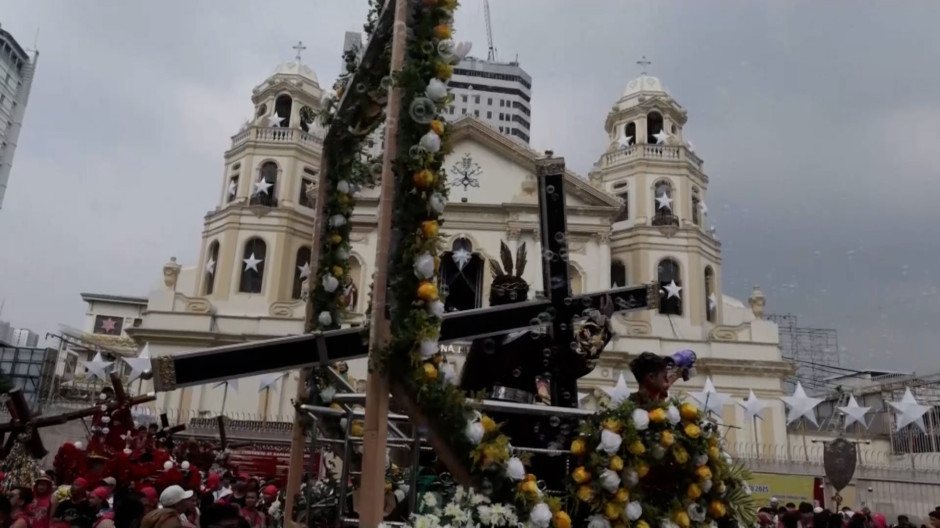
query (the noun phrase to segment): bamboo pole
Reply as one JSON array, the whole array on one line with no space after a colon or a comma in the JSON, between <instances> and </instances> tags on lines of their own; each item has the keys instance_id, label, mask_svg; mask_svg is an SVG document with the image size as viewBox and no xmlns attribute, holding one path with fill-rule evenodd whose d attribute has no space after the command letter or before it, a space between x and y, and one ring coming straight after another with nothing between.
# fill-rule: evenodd
<instances>
[{"instance_id":1,"label":"bamboo pole","mask_svg":"<svg viewBox=\"0 0 940 528\"><path fill-rule=\"evenodd\" d=\"M360 528L376 528L384 519L384 497L386 445L388 424L389 384L387 378L375 369L374 357L386 344L389 334L389 321L386 315L388 270L396 182L391 165L397 155L399 122L401 110L401 89L393 85L388 98L384 154L377 224L377 238L370 332L370 364L367 383L364 423L364 438L361 480L361 495L364 499L359 512ZM408 0L394 0L395 4L390 69L392 74L404 66Z\"/></svg>"}]
</instances>

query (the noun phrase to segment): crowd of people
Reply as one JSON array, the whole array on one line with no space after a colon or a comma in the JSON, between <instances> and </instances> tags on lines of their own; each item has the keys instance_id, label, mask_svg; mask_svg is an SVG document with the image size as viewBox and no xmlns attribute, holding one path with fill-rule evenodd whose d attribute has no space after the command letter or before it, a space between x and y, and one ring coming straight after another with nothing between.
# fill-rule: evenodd
<instances>
[{"instance_id":1,"label":"crowd of people","mask_svg":"<svg viewBox=\"0 0 940 528\"><path fill-rule=\"evenodd\" d=\"M225 528L273 528L280 525L280 491L274 484L264 484L257 478L214 473L209 475L197 490L174 484L159 491L151 486L140 487L120 486L114 478L107 477L97 482L90 482L84 478L77 478L69 485L56 488L51 471L39 474L31 487L15 487L4 491L0 498L0 528L191 528L202 527Z\"/></svg>"},{"instance_id":2,"label":"crowd of people","mask_svg":"<svg viewBox=\"0 0 940 528\"><path fill-rule=\"evenodd\" d=\"M907 515L899 515L895 522L891 522L884 514L874 513L867 507L862 507L858 512L847 506L838 511L834 511L805 502L799 504L791 503L780 505L774 498L769 506L761 508L758 512L758 528L918 528ZM920 528L940 528L940 505L927 515L929 524L920 525Z\"/></svg>"}]
</instances>

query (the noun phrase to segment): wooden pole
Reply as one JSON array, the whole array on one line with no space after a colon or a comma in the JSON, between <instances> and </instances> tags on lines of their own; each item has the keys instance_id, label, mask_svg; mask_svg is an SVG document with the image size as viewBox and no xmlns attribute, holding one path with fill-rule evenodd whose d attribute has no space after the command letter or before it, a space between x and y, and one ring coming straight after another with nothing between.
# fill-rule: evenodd
<instances>
[{"instance_id":1,"label":"wooden pole","mask_svg":"<svg viewBox=\"0 0 940 528\"><path fill-rule=\"evenodd\" d=\"M265 386L264 393L264 400L262 418L262 423L266 423L267 419L268 410L269 404L269 392L270 388Z\"/></svg>"},{"instance_id":2,"label":"wooden pole","mask_svg":"<svg viewBox=\"0 0 940 528\"><path fill-rule=\"evenodd\" d=\"M808 451L808 446L807 442L806 431L805 418L801 418L800 425L800 431L802 439L804 450L804 458L806 462L809 462Z\"/></svg>"},{"instance_id":3,"label":"wooden pole","mask_svg":"<svg viewBox=\"0 0 940 528\"><path fill-rule=\"evenodd\" d=\"M753 426L753 432L755 443L756 455L758 460L760 460L760 444L758 434L757 416L755 414L752 418Z\"/></svg>"},{"instance_id":4,"label":"wooden pole","mask_svg":"<svg viewBox=\"0 0 940 528\"><path fill-rule=\"evenodd\" d=\"M361 496L365 498L359 510L360 528L375 528L384 520L384 498L386 445L388 424L389 385L387 377L376 370L375 356L387 344L390 323L386 315L388 270L396 180L393 173L392 164L397 155L399 120L401 109L401 89L394 85L389 92L385 133L385 144L377 224L376 266L374 278L370 333L370 363L367 381L364 429L363 459L361 477ZM395 5L390 68L392 75L403 68L405 56L408 0L395 0Z\"/></svg>"}]
</instances>

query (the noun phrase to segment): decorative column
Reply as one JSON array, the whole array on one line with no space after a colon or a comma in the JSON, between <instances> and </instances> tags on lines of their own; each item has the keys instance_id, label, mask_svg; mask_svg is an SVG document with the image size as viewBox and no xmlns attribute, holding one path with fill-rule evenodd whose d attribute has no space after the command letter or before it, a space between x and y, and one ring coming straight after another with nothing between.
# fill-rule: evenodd
<instances>
[{"instance_id":1,"label":"decorative column","mask_svg":"<svg viewBox=\"0 0 940 528\"><path fill-rule=\"evenodd\" d=\"M599 257L598 261L601 267L597 281L594 282L595 288L599 291L609 289L611 284L610 270L611 266L610 232L601 232L594 235L598 245Z\"/></svg>"}]
</instances>

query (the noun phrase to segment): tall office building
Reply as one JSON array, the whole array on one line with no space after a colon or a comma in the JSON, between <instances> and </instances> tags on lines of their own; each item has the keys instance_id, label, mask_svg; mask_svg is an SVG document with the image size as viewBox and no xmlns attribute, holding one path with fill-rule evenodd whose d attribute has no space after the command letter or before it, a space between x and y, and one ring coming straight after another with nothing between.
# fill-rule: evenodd
<instances>
[{"instance_id":1,"label":"tall office building","mask_svg":"<svg viewBox=\"0 0 940 528\"><path fill-rule=\"evenodd\" d=\"M0 208L1 208L9 179L13 160L25 112L38 58L38 52L34 52L31 56L20 46L10 33L0 28L0 80Z\"/></svg>"},{"instance_id":2,"label":"tall office building","mask_svg":"<svg viewBox=\"0 0 940 528\"><path fill-rule=\"evenodd\" d=\"M528 144L530 139L531 107L531 76L516 62L502 63L467 57L454 68L454 73L449 85L455 98L454 105L447 111L456 119L463 115L472 115L485 122L501 133Z\"/></svg>"},{"instance_id":3,"label":"tall office building","mask_svg":"<svg viewBox=\"0 0 940 528\"><path fill-rule=\"evenodd\" d=\"M31 330L26 328L17 328L12 331L12 339L10 344L15 347L38 347L39 335Z\"/></svg>"}]
</instances>

